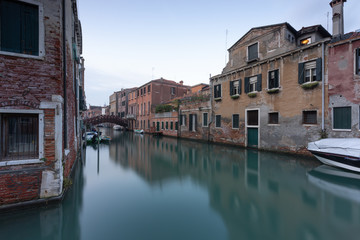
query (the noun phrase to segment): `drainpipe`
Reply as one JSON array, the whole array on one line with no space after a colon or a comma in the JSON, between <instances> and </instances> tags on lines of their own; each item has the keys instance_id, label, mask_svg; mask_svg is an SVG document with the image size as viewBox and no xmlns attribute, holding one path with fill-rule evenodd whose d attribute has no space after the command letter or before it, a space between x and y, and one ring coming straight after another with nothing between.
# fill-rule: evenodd
<instances>
[{"instance_id":1,"label":"drainpipe","mask_svg":"<svg viewBox=\"0 0 360 240\"><path fill-rule=\"evenodd\" d=\"M325 68L325 62L324 57L325 53L325 45L323 41L322 44L322 119L321 128L323 132L325 129L325 72L324 74Z\"/></svg>"},{"instance_id":2,"label":"drainpipe","mask_svg":"<svg viewBox=\"0 0 360 240\"><path fill-rule=\"evenodd\" d=\"M63 118L64 126L63 136L64 142L64 148L67 148L67 95L66 86L67 88L66 79L67 81L66 74L67 76L66 55L66 19L65 21L66 15L66 7L65 0L62 0L62 20L63 42L62 46L63 48L63 85L64 105L64 120Z\"/></svg>"},{"instance_id":3,"label":"drainpipe","mask_svg":"<svg viewBox=\"0 0 360 240\"><path fill-rule=\"evenodd\" d=\"M210 142L210 141L211 133L210 135L211 130L211 126L213 122L214 117L213 108L213 86L211 79L211 75L210 73L209 82L210 98L210 117L208 127L208 142Z\"/></svg>"}]
</instances>

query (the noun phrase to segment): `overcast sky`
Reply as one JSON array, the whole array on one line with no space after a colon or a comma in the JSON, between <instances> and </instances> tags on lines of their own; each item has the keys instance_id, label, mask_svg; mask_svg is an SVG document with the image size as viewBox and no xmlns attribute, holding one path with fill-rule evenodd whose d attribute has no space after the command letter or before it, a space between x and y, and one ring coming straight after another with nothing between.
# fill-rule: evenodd
<instances>
[{"instance_id":1,"label":"overcast sky","mask_svg":"<svg viewBox=\"0 0 360 240\"><path fill-rule=\"evenodd\" d=\"M185 85L194 85L200 83L209 83L209 76L221 73L227 59L227 50L251 28L279 23L288 22L297 30L303 27L320 24L332 34L332 10L329 4L330 0L303 0L299 1L287 0L187 0L108 0L104 1L90 0L78 0L78 9L83 31L83 56L85 60L85 87L87 103L93 105L103 105L109 103L109 95L124 88L136 87L161 77L178 82L183 80ZM345 32L355 31L360 28L360 0L348 0L344 7Z\"/></svg>"}]
</instances>

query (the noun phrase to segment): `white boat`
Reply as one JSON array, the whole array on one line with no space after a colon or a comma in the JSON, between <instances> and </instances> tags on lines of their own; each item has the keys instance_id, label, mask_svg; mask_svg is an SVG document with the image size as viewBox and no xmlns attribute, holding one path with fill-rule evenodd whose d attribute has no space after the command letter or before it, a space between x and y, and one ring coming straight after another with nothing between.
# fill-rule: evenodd
<instances>
[{"instance_id":1,"label":"white boat","mask_svg":"<svg viewBox=\"0 0 360 240\"><path fill-rule=\"evenodd\" d=\"M320 161L325 164L350 170L360 172L360 138L330 138L308 143L307 149Z\"/></svg>"},{"instance_id":2,"label":"white boat","mask_svg":"<svg viewBox=\"0 0 360 240\"><path fill-rule=\"evenodd\" d=\"M144 132L144 130L142 129L135 129L134 132L136 133L143 134Z\"/></svg>"},{"instance_id":3,"label":"white boat","mask_svg":"<svg viewBox=\"0 0 360 240\"><path fill-rule=\"evenodd\" d=\"M113 128L115 130L120 131L124 128L122 126L118 125L114 125Z\"/></svg>"}]
</instances>

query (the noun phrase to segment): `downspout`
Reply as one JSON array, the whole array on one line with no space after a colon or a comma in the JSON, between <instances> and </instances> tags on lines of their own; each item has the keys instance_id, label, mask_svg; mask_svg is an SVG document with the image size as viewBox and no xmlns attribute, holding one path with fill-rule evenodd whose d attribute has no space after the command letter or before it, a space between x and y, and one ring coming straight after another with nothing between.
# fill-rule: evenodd
<instances>
[{"instance_id":1,"label":"downspout","mask_svg":"<svg viewBox=\"0 0 360 240\"><path fill-rule=\"evenodd\" d=\"M211 126L213 122L214 117L213 108L213 86L211 78L211 74L210 73L209 81L210 85L209 83L210 99L210 117L208 127L208 142L210 142L210 141L211 133L210 135L211 130Z\"/></svg>"},{"instance_id":2,"label":"downspout","mask_svg":"<svg viewBox=\"0 0 360 240\"><path fill-rule=\"evenodd\" d=\"M63 45L62 43L63 51L63 87L64 107L64 112L63 117L64 115L63 123L64 121L63 130L64 148L67 148L67 95L66 86L67 88L66 79L67 81L66 74L67 76L66 55L66 19L65 21L66 13L66 5L65 0L62 0L62 23L63 39L62 37Z\"/></svg>"},{"instance_id":3,"label":"downspout","mask_svg":"<svg viewBox=\"0 0 360 240\"><path fill-rule=\"evenodd\" d=\"M325 68L325 58L324 60L325 54L325 45L323 41L322 44L322 117L321 128L323 133L325 130L325 72L324 74Z\"/></svg>"}]
</instances>

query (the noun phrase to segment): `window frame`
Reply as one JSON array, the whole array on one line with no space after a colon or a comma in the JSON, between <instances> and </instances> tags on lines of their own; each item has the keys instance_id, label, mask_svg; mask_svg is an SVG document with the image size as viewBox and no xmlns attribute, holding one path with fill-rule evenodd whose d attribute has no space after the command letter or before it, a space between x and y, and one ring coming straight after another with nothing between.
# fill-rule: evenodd
<instances>
[{"instance_id":1,"label":"window frame","mask_svg":"<svg viewBox=\"0 0 360 240\"><path fill-rule=\"evenodd\" d=\"M268 115L268 125L279 125L279 112L269 112ZM269 116L272 114L277 114L277 122L276 123L270 122L271 117Z\"/></svg>"},{"instance_id":2,"label":"window frame","mask_svg":"<svg viewBox=\"0 0 360 240\"><path fill-rule=\"evenodd\" d=\"M332 110L332 130L335 131L351 131L352 129L352 106L340 106L336 107L333 107ZM344 109L345 108L350 109L350 128L335 128L335 109L340 109L340 108Z\"/></svg>"},{"instance_id":3,"label":"window frame","mask_svg":"<svg viewBox=\"0 0 360 240\"><path fill-rule=\"evenodd\" d=\"M359 75L360 77L360 48L356 48L355 51L355 59L354 57L355 61L354 61L355 63L355 75Z\"/></svg>"},{"instance_id":4,"label":"window frame","mask_svg":"<svg viewBox=\"0 0 360 240\"><path fill-rule=\"evenodd\" d=\"M21 165L25 164L44 163L40 159L44 158L44 140L45 142L44 135L44 112L43 110L39 110L7 109L0 109L0 115L5 114L27 114L38 115L38 158L23 159L13 160L8 160L0 161L0 166ZM2 126L1 117L0 120L0 138L2 135ZM1 146L0 146L1 149L3 147Z\"/></svg>"},{"instance_id":5,"label":"window frame","mask_svg":"<svg viewBox=\"0 0 360 240\"><path fill-rule=\"evenodd\" d=\"M4 55L11 56L27 58L40 59L44 59L45 53L45 37L44 20L44 16L43 3L32 0L18 0L18 2L22 2L23 3L37 6L38 10L38 55L34 55L21 53L10 52L6 51L1 51L0 49L0 55ZM1 34L1 28L0 30L0 36Z\"/></svg>"},{"instance_id":6,"label":"window frame","mask_svg":"<svg viewBox=\"0 0 360 240\"><path fill-rule=\"evenodd\" d=\"M202 112L202 121L203 119L202 123L202 127L208 127L209 123L208 122L208 112L204 112L203 114ZM205 118L206 120L206 124L204 124L205 122ZM206 113L206 117L204 116Z\"/></svg>"},{"instance_id":7,"label":"window frame","mask_svg":"<svg viewBox=\"0 0 360 240\"><path fill-rule=\"evenodd\" d=\"M221 128L221 115L215 115L215 128ZM218 122L218 117L219 119L219 125L217 124Z\"/></svg>"},{"instance_id":8,"label":"window frame","mask_svg":"<svg viewBox=\"0 0 360 240\"><path fill-rule=\"evenodd\" d=\"M257 61L259 58L259 42L254 42L256 43L253 43L247 46L247 62ZM250 59L250 50L249 52L250 47L254 46L254 45L258 46L256 48L256 57Z\"/></svg>"},{"instance_id":9,"label":"window frame","mask_svg":"<svg viewBox=\"0 0 360 240\"><path fill-rule=\"evenodd\" d=\"M221 83L219 84L214 85L214 99L221 99L222 97L222 90Z\"/></svg>"},{"instance_id":10,"label":"window frame","mask_svg":"<svg viewBox=\"0 0 360 240\"><path fill-rule=\"evenodd\" d=\"M232 114L232 129L240 129L240 115L238 114ZM238 120L237 118L237 127L235 126L234 128L234 116L237 116Z\"/></svg>"},{"instance_id":11,"label":"window frame","mask_svg":"<svg viewBox=\"0 0 360 240\"><path fill-rule=\"evenodd\" d=\"M302 124L305 125L312 125L310 126L318 125L317 112L317 110L303 110L302 113ZM316 122L314 123L305 122L306 118L305 120L305 115L303 114L307 113L311 113L309 112L315 112L315 118Z\"/></svg>"},{"instance_id":12,"label":"window frame","mask_svg":"<svg viewBox=\"0 0 360 240\"><path fill-rule=\"evenodd\" d=\"M277 69L269 70L267 76L267 89L270 90L275 89L279 89L280 87L280 70L278 67ZM271 73L274 73L274 75L277 71L277 79L274 80L277 80L277 85L279 86L275 87L270 88L270 79L271 81L270 77Z\"/></svg>"}]
</instances>

